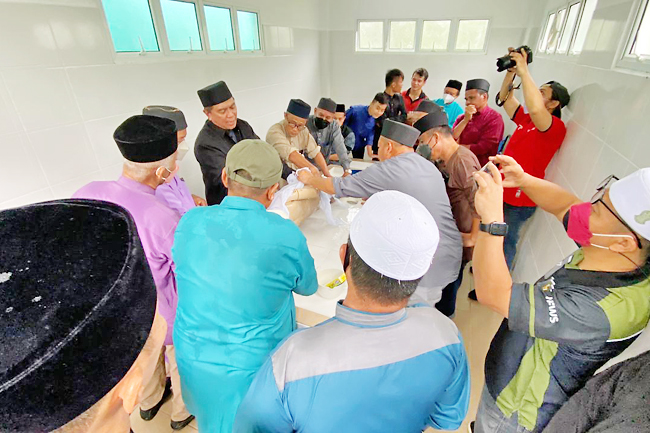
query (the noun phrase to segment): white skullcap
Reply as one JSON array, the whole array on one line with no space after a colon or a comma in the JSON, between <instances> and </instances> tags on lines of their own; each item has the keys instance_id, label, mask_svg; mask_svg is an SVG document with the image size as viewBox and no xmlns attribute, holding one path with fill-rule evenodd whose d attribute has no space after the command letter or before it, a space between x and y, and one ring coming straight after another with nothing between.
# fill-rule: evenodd
<instances>
[{"instance_id":1,"label":"white skullcap","mask_svg":"<svg viewBox=\"0 0 650 433\"><path fill-rule=\"evenodd\" d=\"M419 279L428 271L439 242L439 232L435 221L429 211L415 198L397 191L383 191L373 195L365 204L351 223L350 232L350 241L361 259L374 270L390 278L407 281Z\"/></svg>"},{"instance_id":2,"label":"white skullcap","mask_svg":"<svg viewBox=\"0 0 650 433\"><path fill-rule=\"evenodd\" d=\"M610 188L609 195L611 201L618 215L638 234L647 240L650 240L650 168L644 168L638 170L632 174L612 184Z\"/></svg>"}]
</instances>

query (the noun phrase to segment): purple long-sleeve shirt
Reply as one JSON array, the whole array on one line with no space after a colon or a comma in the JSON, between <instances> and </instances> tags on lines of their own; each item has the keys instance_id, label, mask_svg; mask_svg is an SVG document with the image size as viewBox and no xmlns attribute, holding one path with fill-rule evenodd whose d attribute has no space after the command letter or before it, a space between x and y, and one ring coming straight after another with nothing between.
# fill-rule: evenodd
<instances>
[{"instance_id":1,"label":"purple long-sleeve shirt","mask_svg":"<svg viewBox=\"0 0 650 433\"><path fill-rule=\"evenodd\" d=\"M504 127L503 117L497 112L488 106L474 115L457 140L459 144L468 145L470 149L477 157L482 167L489 162L489 157L496 155L500 141L503 139ZM454 125L454 128L464 119L465 115L461 114L457 119Z\"/></svg>"},{"instance_id":2,"label":"purple long-sleeve shirt","mask_svg":"<svg viewBox=\"0 0 650 433\"><path fill-rule=\"evenodd\" d=\"M155 196L166 204L172 209L178 212L182 216L189 210L196 206L192 195L184 181L176 176L174 176L170 182L160 185L155 191Z\"/></svg>"},{"instance_id":3,"label":"purple long-sleeve shirt","mask_svg":"<svg viewBox=\"0 0 650 433\"><path fill-rule=\"evenodd\" d=\"M171 249L173 243L175 230L180 218L177 212L171 209L155 197L155 189L126 177L122 176L116 181L103 181L91 182L74 193L73 197L100 200L117 204L128 210L134 219L157 289L157 297L158 311L165 319L168 325L165 345L172 344L173 325L175 318L178 299Z\"/></svg>"}]
</instances>

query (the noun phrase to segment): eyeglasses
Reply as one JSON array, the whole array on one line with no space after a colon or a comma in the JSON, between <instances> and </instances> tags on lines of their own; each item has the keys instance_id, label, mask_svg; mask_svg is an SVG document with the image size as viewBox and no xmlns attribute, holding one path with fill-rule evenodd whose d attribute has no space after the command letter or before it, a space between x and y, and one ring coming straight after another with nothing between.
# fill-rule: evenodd
<instances>
[{"instance_id":1,"label":"eyeglasses","mask_svg":"<svg viewBox=\"0 0 650 433\"><path fill-rule=\"evenodd\" d=\"M617 213L606 204L603 199L605 192L612 183L619 180L618 176L613 175L609 175L603 182L602 181L596 189L596 193L594 194L591 200L591 204L594 205L600 203L620 222L629 230L634 237L637 243L638 248L642 249L641 241L637 235L634 231L623 219L619 217Z\"/></svg>"},{"instance_id":2,"label":"eyeglasses","mask_svg":"<svg viewBox=\"0 0 650 433\"><path fill-rule=\"evenodd\" d=\"M306 126L305 124L298 124L294 122L290 121L287 121L287 124L291 127L297 129L298 131L302 131Z\"/></svg>"}]
</instances>

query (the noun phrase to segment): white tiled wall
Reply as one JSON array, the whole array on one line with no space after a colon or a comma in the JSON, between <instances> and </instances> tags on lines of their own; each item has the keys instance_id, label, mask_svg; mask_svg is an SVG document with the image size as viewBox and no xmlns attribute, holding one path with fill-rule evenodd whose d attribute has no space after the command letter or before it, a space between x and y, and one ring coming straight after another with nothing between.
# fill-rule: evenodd
<instances>
[{"instance_id":1,"label":"white tiled wall","mask_svg":"<svg viewBox=\"0 0 650 433\"><path fill-rule=\"evenodd\" d=\"M113 130L124 120L150 104L174 105L183 110L188 120L188 142L191 146L205 119L195 90L222 79L227 82L238 103L240 117L250 122L259 136L263 137L270 125L280 120L289 98L298 97L315 104L321 93L319 58L320 29L326 26L320 12L323 7L318 1L286 0L276 1L242 0L234 4L259 11L266 43L266 56L209 58L196 52L187 59L181 57L125 63L113 58L112 47L99 0L1 0L0 5L0 153L0 209L43 200L68 197L79 187L92 180L115 179L121 171L121 156L112 138ZM181 165L181 173L194 192L203 195L203 186L198 165L191 151Z\"/></svg>"},{"instance_id":2,"label":"white tiled wall","mask_svg":"<svg viewBox=\"0 0 650 433\"><path fill-rule=\"evenodd\" d=\"M599 0L583 53L575 60L563 56L540 56L532 63L531 70L538 84L551 80L561 81L570 91L572 100L563 114L568 130L564 143L547 170L547 178L569 189L585 201L595 192L594 188L610 173L622 177L640 168L650 166L650 80L648 76L612 69L620 43L624 42L626 24L636 2L629 0ZM575 244L568 239L561 224L552 217L538 210L528 227L520 245L520 253L515 271L515 279L532 282L575 249ZM544 12L567 2L554 0L547 2ZM540 14L537 25L544 19Z\"/></svg>"}]
</instances>

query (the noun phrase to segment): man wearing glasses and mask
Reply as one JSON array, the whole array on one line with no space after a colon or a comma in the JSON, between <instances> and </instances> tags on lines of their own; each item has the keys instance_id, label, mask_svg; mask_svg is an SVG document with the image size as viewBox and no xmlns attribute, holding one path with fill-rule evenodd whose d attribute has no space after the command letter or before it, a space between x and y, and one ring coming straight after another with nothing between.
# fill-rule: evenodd
<instances>
[{"instance_id":1,"label":"man wearing glasses and mask","mask_svg":"<svg viewBox=\"0 0 650 433\"><path fill-rule=\"evenodd\" d=\"M647 325L650 314L650 267L648 263L650 231L650 168L641 169L621 180L611 176L600 185L591 201L584 203L571 193L552 183L527 174L515 160L508 156L498 156L492 160L500 166L504 181L494 164L489 165L490 173L480 172L474 175L480 187L474 202L482 223L473 258L477 299L506 318L492 341L485 363L486 384L476 418L475 432L492 432L499 426L502 432L542 431L551 418L568 399L581 388L595 371L630 345ZM503 187L521 189L536 205L555 216L563 223L568 235L580 248L534 284L513 283L503 254L503 238L507 230L503 214Z\"/></svg>"},{"instance_id":2,"label":"man wearing glasses and mask","mask_svg":"<svg viewBox=\"0 0 650 433\"><path fill-rule=\"evenodd\" d=\"M320 171L327 177L331 177L324 157L321 153L320 148L316 143L306 126L310 113L311 109L310 105L299 99L292 99L284 115L284 120L272 126L267 133L266 142L272 145L278 152L282 161L292 169L297 170L301 168L317 168L310 161L314 162Z\"/></svg>"},{"instance_id":3,"label":"man wearing glasses and mask","mask_svg":"<svg viewBox=\"0 0 650 433\"><path fill-rule=\"evenodd\" d=\"M331 98L321 98L318 105L314 110L314 115L310 116L306 124L307 128L320 148L323 155L327 163L334 160L342 166L344 170L344 177L351 174L350 163L351 162L339 124L335 118L337 105Z\"/></svg>"}]
</instances>

